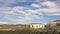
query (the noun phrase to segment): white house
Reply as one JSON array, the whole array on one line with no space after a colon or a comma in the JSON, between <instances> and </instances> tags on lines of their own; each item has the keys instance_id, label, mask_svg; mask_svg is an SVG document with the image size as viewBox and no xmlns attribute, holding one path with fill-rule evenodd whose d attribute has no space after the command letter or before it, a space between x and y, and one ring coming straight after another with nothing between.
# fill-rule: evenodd
<instances>
[{"instance_id":1,"label":"white house","mask_svg":"<svg viewBox=\"0 0 60 34\"><path fill-rule=\"evenodd\" d=\"M30 26L28 27L36 29L40 28L44 29L45 27L45 25L40 23L32 23L28 25Z\"/></svg>"}]
</instances>

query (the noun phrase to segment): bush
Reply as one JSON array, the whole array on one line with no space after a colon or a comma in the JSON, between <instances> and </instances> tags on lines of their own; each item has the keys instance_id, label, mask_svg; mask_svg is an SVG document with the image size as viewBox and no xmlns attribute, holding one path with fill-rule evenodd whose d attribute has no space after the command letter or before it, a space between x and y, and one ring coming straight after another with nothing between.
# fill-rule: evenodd
<instances>
[{"instance_id":1,"label":"bush","mask_svg":"<svg viewBox=\"0 0 60 34\"><path fill-rule=\"evenodd\" d=\"M18 31L0 31L0 34L58 34L59 33L55 30L54 29L53 33L51 31L43 32L45 31L41 32L37 31L27 30L22 30Z\"/></svg>"}]
</instances>

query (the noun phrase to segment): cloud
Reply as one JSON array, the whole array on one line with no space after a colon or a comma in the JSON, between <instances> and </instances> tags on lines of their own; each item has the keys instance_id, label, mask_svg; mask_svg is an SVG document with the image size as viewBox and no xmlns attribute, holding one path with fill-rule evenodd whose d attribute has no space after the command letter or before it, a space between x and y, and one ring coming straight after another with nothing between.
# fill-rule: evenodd
<instances>
[{"instance_id":1,"label":"cloud","mask_svg":"<svg viewBox=\"0 0 60 34\"><path fill-rule=\"evenodd\" d=\"M37 8L41 6L38 4L32 4L31 6Z\"/></svg>"},{"instance_id":2,"label":"cloud","mask_svg":"<svg viewBox=\"0 0 60 34\"><path fill-rule=\"evenodd\" d=\"M8 3L12 3L21 2L26 2L28 0L0 0L0 2Z\"/></svg>"},{"instance_id":3,"label":"cloud","mask_svg":"<svg viewBox=\"0 0 60 34\"><path fill-rule=\"evenodd\" d=\"M17 6L12 8L14 9L12 10L16 9L17 10L21 10L26 8L21 6Z\"/></svg>"},{"instance_id":4,"label":"cloud","mask_svg":"<svg viewBox=\"0 0 60 34\"><path fill-rule=\"evenodd\" d=\"M48 15L53 16L51 15L55 16L60 15L59 12L60 14L60 9L58 8L41 8L43 9L39 9L35 10L39 13L40 13L40 15L44 16L42 15L47 15L50 16Z\"/></svg>"},{"instance_id":5,"label":"cloud","mask_svg":"<svg viewBox=\"0 0 60 34\"><path fill-rule=\"evenodd\" d=\"M52 16L53 14L53 16L60 15L59 12L60 14L60 9L55 2L47 1L46 1L39 3L41 0L36 0L34 1L38 1L36 5L36 3L32 3L31 5L27 7L23 6L17 6L11 7L7 6L1 7L0 5L0 17L3 16L1 17L5 18L10 21L14 21L18 22L18 23L23 22L34 19L39 19L43 18L44 15L48 15ZM4 0L0 0L0 2L3 2L4 4L8 4L20 2L21 0L8 0L10 1L6 0L4 3ZM42 9L42 6L47 6L49 8L45 8L43 7ZM24 1L28 1L26 0L22 0L22 3ZM39 8L37 9L33 10L35 9L33 8ZM28 8L29 8L29 9L28 10ZM31 8L32 8L32 9L31 10ZM16 20L17 20L18 21L16 21Z\"/></svg>"},{"instance_id":6,"label":"cloud","mask_svg":"<svg viewBox=\"0 0 60 34\"><path fill-rule=\"evenodd\" d=\"M25 7L17 6L16 7L12 7L12 8L11 7L4 7L4 8L2 7L0 8L0 14L3 15L3 18L6 18L7 20L14 21L14 19L17 19L18 21L17 22L19 21L19 22L27 21L27 20L36 19L40 18L41 17L35 14L38 14L38 12L34 10L32 10L30 9L28 10ZM17 19L18 17L19 19ZM6 8L6 9L5 8Z\"/></svg>"},{"instance_id":7,"label":"cloud","mask_svg":"<svg viewBox=\"0 0 60 34\"><path fill-rule=\"evenodd\" d=\"M0 24L7 24L7 22L0 22Z\"/></svg>"},{"instance_id":8,"label":"cloud","mask_svg":"<svg viewBox=\"0 0 60 34\"><path fill-rule=\"evenodd\" d=\"M50 13L52 14L47 14L50 16L60 16L60 13Z\"/></svg>"},{"instance_id":9,"label":"cloud","mask_svg":"<svg viewBox=\"0 0 60 34\"><path fill-rule=\"evenodd\" d=\"M12 6L10 5L18 3L21 2L19 3L24 2L34 2L31 0L0 0L0 7L7 6Z\"/></svg>"},{"instance_id":10,"label":"cloud","mask_svg":"<svg viewBox=\"0 0 60 34\"><path fill-rule=\"evenodd\" d=\"M39 13L37 11L33 10L26 10L29 11L31 13Z\"/></svg>"},{"instance_id":11,"label":"cloud","mask_svg":"<svg viewBox=\"0 0 60 34\"><path fill-rule=\"evenodd\" d=\"M45 12L49 13L48 12L52 13L55 12L59 12L60 10L57 8L42 8L44 9L40 9L40 11Z\"/></svg>"},{"instance_id":12,"label":"cloud","mask_svg":"<svg viewBox=\"0 0 60 34\"><path fill-rule=\"evenodd\" d=\"M12 4L15 4L21 2L35 2L39 4L43 1L45 2L46 1L51 1L49 0L0 0L0 6L8 6ZM58 0L55 2L60 1ZM49 3L51 2L46 2ZM54 0L52 0L52 1L53 1Z\"/></svg>"},{"instance_id":13,"label":"cloud","mask_svg":"<svg viewBox=\"0 0 60 34\"><path fill-rule=\"evenodd\" d=\"M49 7L50 8L56 8L57 7L55 3L56 2L46 1L42 3L44 5Z\"/></svg>"},{"instance_id":14,"label":"cloud","mask_svg":"<svg viewBox=\"0 0 60 34\"><path fill-rule=\"evenodd\" d=\"M60 13L60 9L58 5L54 2L48 1L46 1L42 3L43 6L47 6L47 8L41 8L34 10L41 13L42 13L43 16L44 14L47 15L55 15L55 16L60 14L57 13Z\"/></svg>"},{"instance_id":15,"label":"cloud","mask_svg":"<svg viewBox=\"0 0 60 34\"><path fill-rule=\"evenodd\" d=\"M42 0L33 0L36 2L40 2Z\"/></svg>"}]
</instances>

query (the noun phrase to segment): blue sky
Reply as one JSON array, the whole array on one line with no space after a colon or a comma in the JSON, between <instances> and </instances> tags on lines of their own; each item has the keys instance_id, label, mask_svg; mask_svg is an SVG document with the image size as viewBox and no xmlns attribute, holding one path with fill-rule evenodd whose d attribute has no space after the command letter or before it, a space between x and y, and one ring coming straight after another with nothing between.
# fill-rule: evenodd
<instances>
[{"instance_id":1,"label":"blue sky","mask_svg":"<svg viewBox=\"0 0 60 34\"><path fill-rule=\"evenodd\" d=\"M43 24L49 23L55 20L60 20L60 0L0 0L0 24L23 24L36 23L45 23Z\"/></svg>"}]
</instances>

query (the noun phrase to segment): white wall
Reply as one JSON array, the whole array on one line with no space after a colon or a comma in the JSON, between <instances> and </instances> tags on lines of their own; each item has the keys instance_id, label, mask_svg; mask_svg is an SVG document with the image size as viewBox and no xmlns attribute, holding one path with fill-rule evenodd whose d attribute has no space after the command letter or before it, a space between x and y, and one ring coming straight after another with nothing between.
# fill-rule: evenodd
<instances>
[{"instance_id":1,"label":"white wall","mask_svg":"<svg viewBox=\"0 0 60 34\"><path fill-rule=\"evenodd\" d=\"M41 28L45 28L45 25L43 24L32 24L31 23L30 28L36 28L34 29Z\"/></svg>"}]
</instances>

